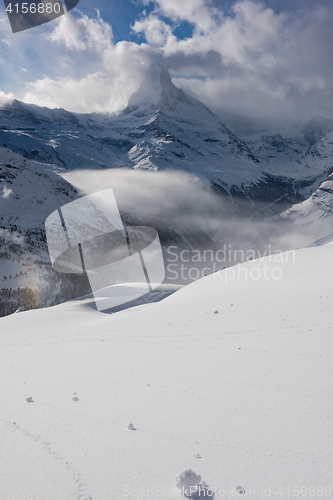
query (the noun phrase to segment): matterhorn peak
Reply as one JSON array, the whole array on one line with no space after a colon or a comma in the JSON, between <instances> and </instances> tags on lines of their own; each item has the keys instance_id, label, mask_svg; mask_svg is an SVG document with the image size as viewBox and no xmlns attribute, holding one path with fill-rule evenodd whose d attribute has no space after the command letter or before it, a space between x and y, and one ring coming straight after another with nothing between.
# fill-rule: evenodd
<instances>
[{"instance_id":1,"label":"matterhorn peak","mask_svg":"<svg viewBox=\"0 0 333 500\"><path fill-rule=\"evenodd\" d=\"M130 96L127 108L122 112L126 114L134 112L135 115L151 114L159 111L164 112L176 111L177 107L180 103L192 106L194 105L184 91L178 88L172 83L170 75L166 68L156 64L149 67L139 89Z\"/></svg>"}]
</instances>

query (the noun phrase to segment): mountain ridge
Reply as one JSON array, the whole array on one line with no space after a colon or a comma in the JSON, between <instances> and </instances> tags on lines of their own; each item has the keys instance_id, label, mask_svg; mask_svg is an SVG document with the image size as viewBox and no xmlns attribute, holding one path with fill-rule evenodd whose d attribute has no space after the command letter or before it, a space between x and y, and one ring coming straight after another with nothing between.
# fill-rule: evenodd
<instances>
[{"instance_id":1,"label":"mountain ridge","mask_svg":"<svg viewBox=\"0 0 333 500\"><path fill-rule=\"evenodd\" d=\"M281 134L267 135L245 141L238 137L210 110L202 103L174 86L169 74L163 68L153 67L140 88L132 95L126 108L118 114L75 114L62 109L50 109L15 101L0 108L0 203L1 207L0 226L1 267L0 284L3 290L27 288L37 295L44 295L44 300L33 304L46 305L73 297L75 292L90 293L84 278L69 283L52 271L48 258L43 224L46 216L59 206L80 196L78 191L61 177L67 172L76 169L90 169L95 170L121 168L148 171L186 172L199 181L205 189L223 199L226 210L221 211L221 219L229 213L241 220L256 217L291 221L304 220L304 206L311 215L309 222L321 217L322 208L329 207L325 212L328 228L331 223L331 169L333 162L333 132L330 128L330 120L316 118L303 129L304 138L284 139ZM180 223L146 214L138 215L127 211L123 217L132 223L156 226L165 247L176 241L180 251L216 245L218 238L202 229L186 227L186 220ZM22 305L14 296L10 310ZM49 283L55 282L53 299L49 292ZM34 284L45 282L44 290ZM31 303L31 291L27 304Z\"/></svg>"}]
</instances>

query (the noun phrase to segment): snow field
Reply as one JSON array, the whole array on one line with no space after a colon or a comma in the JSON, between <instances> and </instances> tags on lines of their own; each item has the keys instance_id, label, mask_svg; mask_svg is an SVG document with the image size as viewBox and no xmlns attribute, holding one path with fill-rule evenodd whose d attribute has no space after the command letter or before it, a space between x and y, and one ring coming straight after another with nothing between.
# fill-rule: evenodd
<instances>
[{"instance_id":1,"label":"snow field","mask_svg":"<svg viewBox=\"0 0 333 500\"><path fill-rule=\"evenodd\" d=\"M272 263L268 258L248 262L240 267L280 266L282 274L281 280L245 279L243 274L226 284L221 271L185 287L159 303L140 306L111 315L99 313L78 300L51 308L12 315L0 320L1 394L2 408L0 420L1 429L0 470L3 498L18 500L94 499L181 498L181 491L176 486L176 477L186 469L191 469L216 492L215 498L234 498L238 484L257 498L287 498L300 487L309 499L314 491L317 499L333 498L332 453L330 442L332 415L332 286L333 254L331 244L296 251L294 258ZM131 422L136 431L127 428Z\"/></svg>"}]
</instances>

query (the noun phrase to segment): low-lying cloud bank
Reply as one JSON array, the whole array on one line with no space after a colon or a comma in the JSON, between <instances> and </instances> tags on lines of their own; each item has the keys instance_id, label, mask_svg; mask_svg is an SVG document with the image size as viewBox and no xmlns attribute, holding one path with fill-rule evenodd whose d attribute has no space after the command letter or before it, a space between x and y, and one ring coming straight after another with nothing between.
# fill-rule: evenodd
<instances>
[{"instance_id":1,"label":"low-lying cloud bank","mask_svg":"<svg viewBox=\"0 0 333 500\"><path fill-rule=\"evenodd\" d=\"M74 171L63 175L66 179L81 191L82 195L99 191L108 188L112 188L120 211L143 215L145 219L153 221L160 217L172 224L193 230L197 227L211 239L216 242L216 248L226 245L233 249L246 251L251 250L262 252L268 249L272 251L277 250L282 251L305 246L310 244L317 239L326 235L326 228L317 226L313 227L291 224L284 221L259 219L239 217L233 213L233 205L229 200L218 195L209 190L195 177L186 173L165 171L152 172L124 169L112 169L99 171L94 170ZM243 201L238 201L239 207Z\"/></svg>"}]
</instances>

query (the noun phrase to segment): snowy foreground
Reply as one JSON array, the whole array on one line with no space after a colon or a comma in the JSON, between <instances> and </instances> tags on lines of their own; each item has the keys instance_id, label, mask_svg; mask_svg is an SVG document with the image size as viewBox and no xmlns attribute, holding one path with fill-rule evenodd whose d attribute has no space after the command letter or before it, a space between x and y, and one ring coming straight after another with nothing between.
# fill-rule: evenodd
<instances>
[{"instance_id":1,"label":"snowy foreground","mask_svg":"<svg viewBox=\"0 0 333 500\"><path fill-rule=\"evenodd\" d=\"M182 498L182 490L176 487L176 476L190 468L215 491L215 499L242 497L333 499L332 421L333 273L333 244L327 244L280 255L276 262L271 256L214 274L178 291L161 302L137 307L109 315L97 312L82 299L50 308L11 315L0 320L1 391L0 438L0 497L4 500L43 500L74 499L113 500L145 498Z\"/></svg>"}]
</instances>

